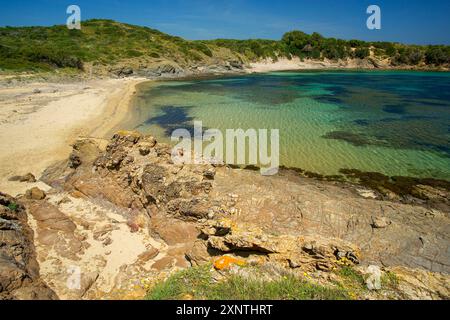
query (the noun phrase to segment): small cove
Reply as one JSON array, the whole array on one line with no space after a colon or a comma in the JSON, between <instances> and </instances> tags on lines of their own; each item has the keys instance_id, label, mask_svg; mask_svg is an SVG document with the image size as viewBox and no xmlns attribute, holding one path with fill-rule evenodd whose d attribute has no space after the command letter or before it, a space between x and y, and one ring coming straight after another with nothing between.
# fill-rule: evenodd
<instances>
[{"instance_id":1,"label":"small cove","mask_svg":"<svg viewBox=\"0 0 450 320\"><path fill-rule=\"evenodd\" d=\"M224 132L228 129L280 129L280 165L299 168L326 175L335 175L342 169L356 169L381 173L391 176L429 177L450 180L450 73L395 71L303 71L299 72L277 72L253 75L238 75L229 77L144 83L140 85L132 106L132 116L124 127L153 135L163 142L170 142L171 131L178 128L192 129L194 121L202 121L204 128L217 128Z\"/></svg>"}]
</instances>

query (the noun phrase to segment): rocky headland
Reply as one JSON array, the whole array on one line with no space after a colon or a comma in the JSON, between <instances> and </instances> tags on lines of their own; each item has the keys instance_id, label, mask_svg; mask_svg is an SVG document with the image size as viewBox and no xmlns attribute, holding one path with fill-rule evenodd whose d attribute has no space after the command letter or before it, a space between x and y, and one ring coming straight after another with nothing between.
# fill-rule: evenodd
<instances>
[{"instance_id":1,"label":"rocky headland","mask_svg":"<svg viewBox=\"0 0 450 320\"><path fill-rule=\"evenodd\" d=\"M232 274L249 274L245 266L266 270L265 275L270 278L288 273L316 284L333 287L344 283L338 271L346 267L359 274L369 289L358 293L354 298L365 299L446 299L450 298L449 213L448 208L449 190L438 184L423 186L418 183L413 187L428 195L430 200L394 196L390 190L389 198L367 185L308 177L300 171L282 170L278 176L264 177L254 170L239 169L224 165L177 165L172 162L170 146L158 143L153 137L134 132L120 131L109 141L97 139L80 139L74 145L70 157L49 167L38 179L45 188L34 188L14 199L3 194L0 203L2 241L0 267L1 272L0 293L2 297L16 299L35 297L69 299L142 299L153 286L178 270L211 263L216 281L222 281ZM75 288L67 285L73 269L80 271L80 283ZM380 277L396 280L375 285L370 281L378 272ZM32 184L31 176L14 178L25 185Z\"/></svg>"}]
</instances>

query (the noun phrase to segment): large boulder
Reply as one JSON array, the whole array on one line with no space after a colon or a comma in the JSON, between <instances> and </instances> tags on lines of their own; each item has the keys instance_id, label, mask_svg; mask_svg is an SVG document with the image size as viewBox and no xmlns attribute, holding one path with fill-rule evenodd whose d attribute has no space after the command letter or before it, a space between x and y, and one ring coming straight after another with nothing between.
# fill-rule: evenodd
<instances>
[{"instance_id":1,"label":"large boulder","mask_svg":"<svg viewBox=\"0 0 450 320\"><path fill-rule=\"evenodd\" d=\"M46 195L46 193L42 190L37 187L34 187L26 191L26 197L27 199L36 200L41 200L45 199Z\"/></svg>"},{"instance_id":2,"label":"large boulder","mask_svg":"<svg viewBox=\"0 0 450 320\"><path fill-rule=\"evenodd\" d=\"M69 167L75 169L84 164L91 166L93 162L100 154L100 148L96 142L90 139L78 139L73 145L73 150L69 158Z\"/></svg>"},{"instance_id":3,"label":"large boulder","mask_svg":"<svg viewBox=\"0 0 450 320\"><path fill-rule=\"evenodd\" d=\"M134 71L131 67L130 67L125 66L112 72L115 74L119 77L127 77L133 75Z\"/></svg>"}]
</instances>

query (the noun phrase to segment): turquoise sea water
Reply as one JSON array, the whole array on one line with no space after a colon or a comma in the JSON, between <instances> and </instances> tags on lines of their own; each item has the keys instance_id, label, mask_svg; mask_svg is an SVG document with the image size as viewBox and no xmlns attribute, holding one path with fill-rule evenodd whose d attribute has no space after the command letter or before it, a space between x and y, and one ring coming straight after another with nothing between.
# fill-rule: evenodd
<instances>
[{"instance_id":1,"label":"turquoise sea water","mask_svg":"<svg viewBox=\"0 0 450 320\"><path fill-rule=\"evenodd\" d=\"M347 168L379 172L389 175L399 175L421 177L432 177L450 180L450 73L383 71L351 72L285 72L229 77L218 79L148 83L141 85L134 103L134 117L127 127L157 136L160 140L167 141L174 129L179 128L192 129L194 119L202 121L204 128L218 128L225 133L225 129L254 128L280 129L280 142L281 164L324 174L337 174L341 168Z\"/></svg>"}]
</instances>

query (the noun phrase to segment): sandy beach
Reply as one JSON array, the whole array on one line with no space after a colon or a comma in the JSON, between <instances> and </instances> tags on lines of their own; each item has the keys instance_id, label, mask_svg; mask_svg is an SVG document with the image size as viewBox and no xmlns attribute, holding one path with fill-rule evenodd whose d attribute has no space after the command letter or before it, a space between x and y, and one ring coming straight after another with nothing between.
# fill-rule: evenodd
<instances>
[{"instance_id":1,"label":"sandy beach","mask_svg":"<svg viewBox=\"0 0 450 320\"><path fill-rule=\"evenodd\" d=\"M47 167L56 161L66 159L71 151L71 145L78 137L86 136L98 138L107 138L108 133L122 121L126 118L130 100L135 92L135 86L145 79L129 78L127 79L101 79L68 83L45 82L29 83L20 83L16 85L0 87L0 154L0 189L13 195L23 193L33 185L8 181L9 177L31 173L38 178Z\"/></svg>"},{"instance_id":2,"label":"sandy beach","mask_svg":"<svg viewBox=\"0 0 450 320\"><path fill-rule=\"evenodd\" d=\"M54 80L31 82L26 75L20 77L26 80L7 85L8 77L2 76L0 80L0 154L0 190L15 196L22 194L28 189L36 185L45 191L49 187L40 182L32 183L24 183L8 180L12 177L32 173L38 180L44 170L54 163L68 158L72 149L72 145L79 137L102 138L109 139L114 130L119 128L120 124L127 123L131 116L129 109L130 100L136 92L136 85L149 79L142 78L103 79L63 81L59 82ZM258 73L287 70L325 68L324 63L318 63L315 67L309 62L303 62L298 59L281 59L277 62L267 61L252 64L247 72Z\"/></svg>"},{"instance_id":3,"label":"sandy beach","mask_svg":"<svg viewBox=\"0 0 450 320\"><path fill-rule=\"evenodd\" d=\"M331 69L373 69L375 68L374 64L367 62L369 61L358 59L350 59L334 61L326 59L320 60L311 60L307 59L303 60L297 57L291 59L281 58L276 61L272 61L272 59L265 59L254 63L250 63L248 68L246 68L246 72L251 73L260 73L280 71L289 71ZM390 69L389 64L385 61L377 61L377 68Z\"/></svg>"},{"instance_id":4,"label":"sandy beach","mask_svg":"<svg viewBox=\"0 0 450 320\"><path fill-rule=\"evenodd\" d=\"M320 69L325 67L325 63L317 62L303 62L298 58L294 58L290 60L285 58L282 58L275 62L270 59L266 59L259 62L253 63L250 64L246 72L253 73L261 73L275 71L302 70L300 69Z\"/></svg>"}]
</instances>

